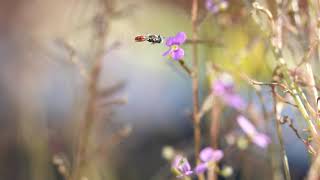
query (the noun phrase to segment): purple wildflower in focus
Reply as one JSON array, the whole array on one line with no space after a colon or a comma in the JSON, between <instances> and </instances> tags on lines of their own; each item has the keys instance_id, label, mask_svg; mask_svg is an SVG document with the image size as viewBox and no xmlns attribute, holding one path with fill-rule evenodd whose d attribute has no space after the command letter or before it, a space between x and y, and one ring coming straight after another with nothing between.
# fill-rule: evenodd
<instances>
[{"instance_id":1,"label":"purple wildflower in focus","mask_svg":"<svg viewBox=\"0 0 320 180\"><path fill-rule=\"evenodd\" d=\"M212 83L212 93L216 96L220 97L224 103L238 110L242 110L245 106L245 102L244 101L239 95L235 93L234 88L233 80L231 76L227 74L222 74L220 78L216 80Z\"/></svg>"},{"instance_id":2,"label":"purple wildflower in focus","mask_svg":"<svg viewBox=\"0 0 320 180\"><path fill-rule=\"evenodd\" d=\"M206 147L201 151L199 157L200 155L200 159L202 162L198 165L197 165L194 171L198 174L205 172L211 166L220 161L223 157L224 156L223 151L219 150L216 150L210 147Z\"/></svg>"},{"instance_id":3,"label":"purple wildflower in focus","mask_svg":"<svg viewBox=\"0 0 320 180\"><path fill-rule=\"evenodd\" d=\"M172 163L172 168L178 172L178 174L177 178L181 178L192 175L193 174L193 170L192 172L190 164L187 159L180 155L177 155L174 159Z\"/></svg>"},{"instance_id":4,"label":"purple wildflower in focus","mask_svg":"<svg viewBox=\"0 0 320 180\"><path fill-rule=\"evenodd\" d=\"M228 1L226 0L206 0L205 5L207 10L212 13L215 14L219 12L221 10L223 10L227 8L228 6Z\"/></svg>"},{"instance_id":5,"label":"purple wildflower in focus","mask_svg":"<svg viewBox=\"0 0 320 180\"><path fill-rule=\"evenodd\" d=\"M166 46L170 47L169 48L163 55L163 56L167 56L168 55L175 60L179 60L183 59L184 55L184 51L180 46L186 41L187 37L185 32L180 32L175 35L177 36L167 38L166 42Z\"/></svg>"},{"instance_id":6,"label":"purple wildflower in focus","mask_svg":"<svg viewBox=\"0 0 320 180\"><path fill-rule=\"evenodd\" d=\"M252 142L256 144L258 146L262 148L266 148L271 142L271 139L266 135L262 133L259 133L251 122L243 116L238 116L237 121L239 125L246 134L251 138Z\"/></svg>"}]
</instances>

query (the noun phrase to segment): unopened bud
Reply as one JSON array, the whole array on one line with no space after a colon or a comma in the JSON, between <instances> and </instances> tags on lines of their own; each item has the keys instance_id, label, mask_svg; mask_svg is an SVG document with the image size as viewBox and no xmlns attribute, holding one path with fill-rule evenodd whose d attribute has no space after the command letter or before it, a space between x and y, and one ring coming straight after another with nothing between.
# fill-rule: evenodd
<instances>
[{"instance_id":1,"label":"unopened bud","mask_svg":"<svg viewBox=\"0 0 320 180\"><path fill-rule=\"evenodd\" d=\"M243 150L247 149L248 145L248 139L244 137L240 137L237 141L237 145L239 149Z\"/></svg>"},{"instance_id":2,"label":"unopened bud","mask_svg":"<svg viewBox=\"0 0 320 180\"><path fill-rule=\"evenodd\" d=\"M174 149L170 146L164 146L162 150L162 157L167 160L172 160L175 155L175 153Z\"/></svg>"},{"instance_id":3,"label":"unopened bud","mask_svg":"<svg viewBox=\"0 0 320 180\"><path fill-rule=\"evenodd\" d=\"M233 168L230 166L224 166L222 170L221 171L221 175L225 177L230 177L233 173Z\"/></svg>"}]
</instances>

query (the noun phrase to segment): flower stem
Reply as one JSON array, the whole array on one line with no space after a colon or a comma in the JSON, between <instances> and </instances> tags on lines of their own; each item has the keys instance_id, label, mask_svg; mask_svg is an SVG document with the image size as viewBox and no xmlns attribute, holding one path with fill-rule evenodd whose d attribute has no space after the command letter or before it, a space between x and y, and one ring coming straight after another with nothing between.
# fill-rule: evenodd
<instances>
[{"instance_id":1,"label":"flower stem","mask_svg":"<svg viewBox=\"0 0 320 180\"><path fill-rule=\"evenodd\" d=\"M277 100L275 88L276 87L272 86L273 105L275 120L277 135L279 140L281 152L281 156L284 168L285 174L285 179L287 180L291 180L289 167L288 160L285 149L285 147L284 143L282 130L280 122L280 115L278 111L277 104L278 106Z\"/></svg>"},{"instance_id":2,"label":"flower stem","mask_svg":"<svg viewBox=\"0 0 320 180\"><path fill-rule=\"evenodd\" d=\"M198 156L198 155L200 151L200 130L199 123L200 125L200 120L198 116L199 110L199 94L198 69L197 48L197 44L193 43L192 46L192 56L193 54L192 63L193 73L192 80L192 84L193 104L193 115L195 143L195 148L194 146L195 152L195 156L198 162L199 161ZM192 40L197 39L198 34L196 24L197 15L198 11L198 0L193 0L192 3Z\"/></svg>"},{"instance_id":3,"label":"flower stem","mask_svg":"<svg viewBox=\"0 0 320 180\"><path fill-rule=\"evenodd\" d=\"M198 68L198 62L197 55L198 57L197 45L198 44L194 43L192 45L192 56L193 54L192 61L192 84L193 104L193 115L194 135L194 148L195 158L198 165L200 162L199 156L201 141L201 140L200 117L198 116L199 112L199 89ZM192 0L191 18L192 24L192 37L193 43L198 37L197 25L198 11L198 0ZM203 175L198 175L198 180L202 180L204 179Z\"/></svg>"},{"instance_id":4,"label":"flower stem","mask_svg":"<svg viewBox=\"0 0 320 180\"><path fill-rule=\"evenodd\" d=\"M213 104L211 111L211 121L210 128L211 146L212 148L217 149L218 147L218 141L220 125L220 119L219 119L221 111L221 107L219 103L215 101ZM208 174L208 180L217 180L217 174L214 169L209 169Z\"/></svg>"},{"instance_id":5,"label":"flower stem","mask_svg":"<svg viewBox=\"0 0 320 180\"><path fill-rule=\"evenodd\" d=\"M180 59L182 60L178 60L179 63L182 68L191 76L192 76L192 70L185 64L184 60Z\"/></svg>"}]
</instances>

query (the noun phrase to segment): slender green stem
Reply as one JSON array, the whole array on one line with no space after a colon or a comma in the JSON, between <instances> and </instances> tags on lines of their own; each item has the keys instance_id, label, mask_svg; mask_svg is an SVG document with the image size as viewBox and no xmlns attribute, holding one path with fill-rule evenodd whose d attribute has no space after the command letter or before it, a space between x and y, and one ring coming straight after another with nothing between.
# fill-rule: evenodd
<instances>
[{"instance_id":1,"label":"slender green stem","mask_svg":"<svg viewBox=\"0 0 320 180\"><path fill-rule=\"evenodd\" d=\"M293 94L293 98L295 102L296 106L297 105L300 112L303 117L306 121L310 131L311 131L312 135L315 136L318 134L316 128L311 119L301 99L299 95L299 92L297 87L294 82L293 83L291 79L290 82L291 80L290 85L291 83L290 88L291 86ZM302 92L300 92L300 93L304 93Z\"/></svg>"},{"instance_id":2,"label":"slender green stem","mask_svg":"<svg viewBox=\"0 0 320 180\"><path fill-rule=\"evenodd\" d=\"M309 129L313 135L317 135L317 131L316 128L311 119L306 108L303 103L299 94L303 96L305 96L303 92L299 90L295 83L290 77L289 71L286 63L283 58L282 54L281 49L277 49L276 47L273 47L273 52L282 69L281 73L282 72L284 76L284 80L289 86L292 92L291 94L296 104L298 109L303 117L306 121Z\"/></svg>"}]
</instances>

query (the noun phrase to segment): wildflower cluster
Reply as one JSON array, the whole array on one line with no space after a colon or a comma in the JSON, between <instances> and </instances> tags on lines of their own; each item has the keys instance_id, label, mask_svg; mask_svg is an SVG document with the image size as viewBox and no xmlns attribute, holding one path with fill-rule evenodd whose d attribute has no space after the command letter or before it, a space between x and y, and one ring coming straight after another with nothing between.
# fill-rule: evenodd
<instances>
[{"instance_id":1,"label":"wildflower cluster","mask_svg":"<svg viewBox=\"0 0 320 180\"><path fill-rule=\"evenodd\" d=\"M180 178L192 175L193 173L192 169L191 171L191 166L188 160L184 157L180 155L177 155L174 159L172 163L172 167L173 171L177 174L177 178Z\"/></svg>"},{"instance_id":2,"label":"wildflower cluster","mask_svg":"<svg viewBox=\"0 0 320 180\"><path fill-rule=\"evenodd\" d=\"M200 151L199 158L200 162L193 169L187 158L179 154L172 158L170 158L172 161L171 167L177 178L183 178L195 175L199 175L209 171L225 176L230 176L234 170L230 167L225 165L221 170L218 164L224 156L224 152L219 149L214 149L211 147L206 147ZM227 73L220 73L211 83L211 92L209 97L214 98L221 101L225 105L237 110L238 113L244 113L244 111L247 106L245 100L236 92L233 79L231 75ZM239 115L236 119L236 121L244 133L247 135L248 139L261 148L266 148L271 143L271 139L264 133L260 133L250 121L242 115ZM178 32L175 36L167 38L165 45L170 48L162 55L164 56L168 56L176 61L183 62L183 60L185 53L181 47L187 40L186 32ZM205 5L208 11L214 14L228 7L228 0L206 0ZM206 105L202 106L207 110L202 110L200 114L202 115L212 107L212 100L208 98ZM166 149L164 154L166 157L171 156L174 154L172 150Z\"/></svg>"},{"instance_id":3,"label":"wildflower cluster","mask_svg":"<svg viewBox=\"0 0 320 180\"><path fill-rule=\"evenodd\" d=\"M212 148L208 147L206 148L205 148L201 151L199 157L200 155L200 159L202 162L197 166L196 166L195 171L197 174L202 173L211 168L213 168L215 167L217 162L218 162L223 158L224 154L222 150L216 150Z\"/></svg>"},{"instance_id":4,"label":"wildflower cluster","mask_svg":"<svg viewBox=\"0 0 320 180\"><path fill-rule=\"evenodd\" d=\"M245 109L246 104L245 106L245 101L242 99L240 95L235 92L232 76L226 73L224 73L219 76L219 78L212 83L212 93L216 96L220 98L225 104L236 109L240 111ZM271 140L266 134L260 133L259 133L251 122L243 116L241 115L240 114L237 118L237 122L240 127L248 136L253 143L262 148L266 148L271 141Z\"/></svg>"},{"instance_id":5,"label":"wildflower cluster","mask_svg":"<svg viewBox=\"0 0 320 180\"><path fill-rule=\"evenodd\" d=\"M201 151L199 155L202 162L198 165L192 170L191 166L187 159L187 158L184 157L180 155L177 155L174 159L172 163L172 167L173 171L177 174L177 178L180 178L193 175L194 174L199 174L203 173L209 169L218 170L218 168L217 163L222 159L224 155L222 150L214 149L210 147L206 147Z\"/></svg>"}]
</instances>

